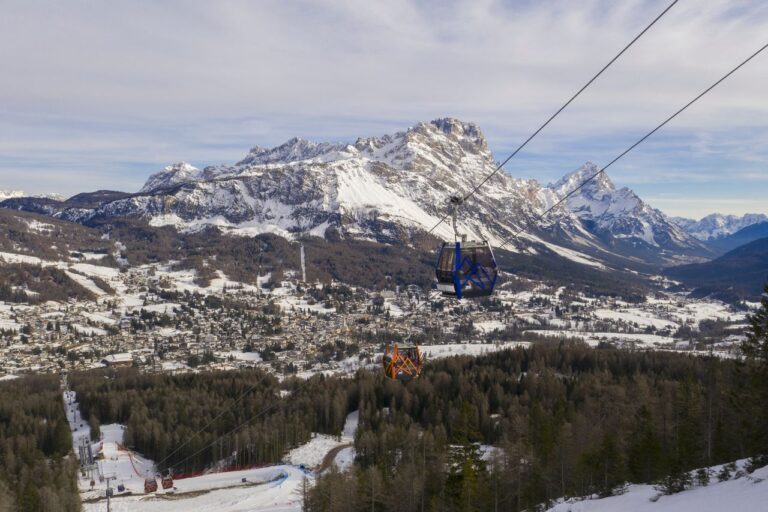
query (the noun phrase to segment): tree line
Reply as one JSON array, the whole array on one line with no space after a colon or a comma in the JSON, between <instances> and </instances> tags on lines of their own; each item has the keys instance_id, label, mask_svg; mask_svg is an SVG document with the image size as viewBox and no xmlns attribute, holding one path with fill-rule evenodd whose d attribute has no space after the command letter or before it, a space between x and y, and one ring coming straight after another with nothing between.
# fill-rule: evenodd
<instances>
[{"instance_id":1,"label":"tree line","mask_svg":"<svg viewBox=\"0 0 768 512\"><path fill-rule=\"evenodd\" d=\"M72 440L64 409L63 401L58 379L54 376L31 376L0 383L0 512L32 512L54 510L66 512L78 512L81 508L76 482L77 462L71 455Z\"/></svg>"}]
</instances>

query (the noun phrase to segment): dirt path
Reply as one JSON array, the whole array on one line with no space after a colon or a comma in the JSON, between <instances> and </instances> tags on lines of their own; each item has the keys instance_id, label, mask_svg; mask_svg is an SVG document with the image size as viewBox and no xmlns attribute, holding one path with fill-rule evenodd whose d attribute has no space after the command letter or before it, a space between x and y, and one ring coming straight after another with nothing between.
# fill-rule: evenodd
<instances>
[{"instance_id":1,"label":"dirt path","mask_svg":"<svg viewBox=\"0 0 768 512\"><path fill-rule=\"evenodd\" d=\"M344 449L353 446L353 443L348 443L336 447L332 449L327 453L319 467L317 468L317 472L320 473L330 468L339 452Z\"/></svg>"}]
</instances>

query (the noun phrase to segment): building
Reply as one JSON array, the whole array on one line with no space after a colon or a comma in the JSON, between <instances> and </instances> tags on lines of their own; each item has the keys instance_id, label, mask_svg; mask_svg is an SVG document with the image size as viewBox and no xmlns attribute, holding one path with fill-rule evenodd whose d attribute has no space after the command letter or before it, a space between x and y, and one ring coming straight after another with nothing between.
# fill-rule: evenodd
<instances>
[{"instance_id":1,"label":"building","mask_svg":"<svg viewBox=\"0 0 768 512\"><path fill-rule=\"evenodd\" d=\"M101 360L101 364L110 367L127 367L132 366L133 362L133 358L132 354L128 353L119 353L115 354L111 354L105 357Z\"/></svg>"}]
</instances>

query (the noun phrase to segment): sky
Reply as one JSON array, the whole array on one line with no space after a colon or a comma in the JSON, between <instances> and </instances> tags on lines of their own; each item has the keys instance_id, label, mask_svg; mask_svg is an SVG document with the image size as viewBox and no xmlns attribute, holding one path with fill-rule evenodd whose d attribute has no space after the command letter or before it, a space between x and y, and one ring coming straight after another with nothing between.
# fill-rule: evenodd
<instances>
[{"instance_id":1,"label":"sky","mask_svg":"<svg viewBox=\"0 0 768 512\"><path fill-rule=\"evenodd\" d=\"M672 0L358 1L133 1L129 2L0 0L0 189L69 195L99 189L137 191L149 175L182 160L198 166L239 161L252 146L273 147L296 135L309 140L341 142L400 131L419 122L449 116L479 124L497 160L502 160L669 4ZM512 175L550 183L589 160L603 165L768 41L768 4L762 0L682 0L505 168ZM608 174L617 185L630 187L649 203L669 214L697 218L713 212L736 214L768 211L768 50L611 168Z\"/></svg>"}]
</instances>

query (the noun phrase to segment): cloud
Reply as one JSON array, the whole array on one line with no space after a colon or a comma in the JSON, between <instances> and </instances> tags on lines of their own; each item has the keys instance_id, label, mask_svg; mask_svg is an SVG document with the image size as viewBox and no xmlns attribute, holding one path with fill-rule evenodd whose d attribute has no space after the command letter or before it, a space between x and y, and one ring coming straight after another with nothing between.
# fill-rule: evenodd
<instances>
[{"instance_id":1,"label":"cloud","mask_svg":"<svg viewBox=\"0 0 768 512\"><path fill-rule=\"evenodd\" d=\"M58 2L50 0L5 4L0 22L0 57L4 70L0 86L0 187L15 187L14 172L38 191L45 185L32 183L36 172L61 173L63 191L73 193L81 181L70 178L84 171L95 188L109 188L125 162L121 183L138 188L145 177L170 162L185 159L197 165L238 160L252 145L273 145L295 135L322 140L347 140L399 130L420 121L448 115L479 122L500 159L544 120L668 4L666 0L611 2L598 0L545 2L476 0L413 2L405 0L297 2L270 1ZM589 159L603 163L761 45L768 16L768 3L717 1L679 3L514 161L510 173L549 180ZM659 177L682 172L695 160L725 161L757 178L766 165L767 54L750 64L627 158L615 172L633 181L630 171L644 163L659 165ZM748 145L743 135L751 130L755 134ZM679 139L685 146L668 146Z\"/></svg>"}]
</instances>

